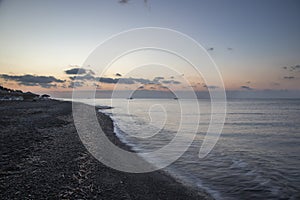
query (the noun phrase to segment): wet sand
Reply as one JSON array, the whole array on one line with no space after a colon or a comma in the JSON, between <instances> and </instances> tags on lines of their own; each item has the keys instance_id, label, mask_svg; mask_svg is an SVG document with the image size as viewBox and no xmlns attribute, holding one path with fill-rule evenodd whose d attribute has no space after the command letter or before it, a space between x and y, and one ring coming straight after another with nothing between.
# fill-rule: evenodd
<instances>
[{"instance_id":1,"label":"wet sand","mask_svg":"<svg viewBox=\"0 0 300 200\"><path fill-rule=\"evenodd\" d=\"M170 199L211 199L208 195L201 191L185 186L166 174L162 171L140 174L134 174L121 172L110 168L104 165L93 157L85 148L81 142L75 128L72 117L72 103L50 100L33 102L13 101L0 102L0 136L1 140L0 179L0 199L39 199L43 198L58 199ZM102 128L109 139L122 148L129 149L126 145L120 142L113 132L113 124L111 119L100 112L98 118Z\"/></svg>"}]
</instances>

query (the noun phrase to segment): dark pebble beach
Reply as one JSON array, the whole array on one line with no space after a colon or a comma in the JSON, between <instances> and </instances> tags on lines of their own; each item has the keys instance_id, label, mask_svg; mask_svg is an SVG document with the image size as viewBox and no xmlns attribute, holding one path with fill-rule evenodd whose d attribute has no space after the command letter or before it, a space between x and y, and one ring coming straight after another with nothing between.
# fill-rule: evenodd
<instances>
[{"instance_id":1,"label":"dark pebble beach","mask_svg":"<svg viewBox=\"0 0 300 200\"><path fill-rule=\"evenodd\" d=\"M85 148L80 139L76 131L72 117L72 103L53 100L45 101L4 101L0 102L0 136L1 140L0 179L0 199L171 199L211 199L208 195L203 192L187 186L176 180L161 170L149 173L137 174L121 172L110 168L106 166L93 157ZM121 143L114 133L112 120L106 115L99 113L98 119L102 128L109 139L114 143L124 149L131 150L125 144Z\"/></svg>"}]
</instances>

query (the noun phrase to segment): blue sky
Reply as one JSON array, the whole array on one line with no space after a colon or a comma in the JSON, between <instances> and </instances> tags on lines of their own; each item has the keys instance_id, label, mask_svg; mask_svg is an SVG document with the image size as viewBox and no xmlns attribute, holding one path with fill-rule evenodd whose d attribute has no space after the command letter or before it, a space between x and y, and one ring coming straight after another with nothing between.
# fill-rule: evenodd
<instances>
[{"instance_id":1,"label":"blue sky","mask_svg":"<svg viewBox=\"0 0 300 200\"><path fill-rule=\"evenodd\" d=\"M220 68L227 89L236 90L245 85L254 89L295 90L299 89L300 72L296 70L292 71L283 69L284 66L291 67L300 65L300 18L299 14L300 2L289 0L284 1L270 0L245 0L241 1L235 0L218 1L178 0L148 0L146 5L143 0L132 0L125 4L121 4L114 0L91 1L65 0L42 1L38 0L2 0L0 4L0 73L7 75L19 75L30 74L40 76L54 76L60 79L67 79L64 70L71 67L70 65L81 65L90 53L98 44L112 35L133 28L151 26L169 28L182 32L192 37L206 48L214 48L209 52ZM5 80L3 84L13 84ZM60 88L49 88L53 90L60 90ZM26 89L33 89L27 86Z\"/></svg>"}]
</instances>

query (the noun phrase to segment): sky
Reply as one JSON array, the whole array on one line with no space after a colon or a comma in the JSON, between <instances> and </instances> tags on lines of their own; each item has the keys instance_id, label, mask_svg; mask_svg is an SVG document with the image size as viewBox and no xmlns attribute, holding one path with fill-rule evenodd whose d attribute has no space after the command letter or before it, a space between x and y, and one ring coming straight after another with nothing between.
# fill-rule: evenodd
<instances>
[{"instance_id":1,"label":"sky","mask_svg":"<svg viewBox=\"0 0 300 200\"><path fill-rule=\"evenodd\" d=\"M158 52L146 52L156 58L162 56L172 61L172 67L180 70L184 78L173 71L162 66L144 66L142 70L128 71L134 60L142 57L137 53L115 62L115 68L100 76L91 69L79 70L90 54L99 44L113 35L133 28L152 27L159 27L171 29L181 32L191 37L205 48L219 68L227 91L239 91L252 93L275 92L282 96L282 91L290 91L294 94L299 94L300 76L300 2L296 0L242 0L211 1L191 0L131 0L127 1L109 0L89 0L85 1L77 0L0 0L0 84L6 87L41 93L50 93L70 91L75 87L83 90L92 84L99 90L112 90L119 83L119 89L125 90L133 86L141 90L166 90L170 88L177 90L184 90L188 85L199 91L209 89L218 89L221 85L207 85L202 76L193 76L193 72L188 65L181 60L168 55L154 55ZM81 80L74 80L74 76L78 76Z\"/></svg>"}]
</instances>

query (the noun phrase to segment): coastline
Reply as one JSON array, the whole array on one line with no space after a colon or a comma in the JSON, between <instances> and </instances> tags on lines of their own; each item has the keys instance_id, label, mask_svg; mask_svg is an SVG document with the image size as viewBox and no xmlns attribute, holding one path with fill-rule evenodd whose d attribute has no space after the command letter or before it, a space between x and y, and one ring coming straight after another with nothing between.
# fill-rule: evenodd
<instances>
[{"instance_id":1,"label":"coastline","mask_svg":"<svg viewBox=\"0 0 300 200\"><path fill-rule=\"evenodd\" d=\"M215 197L215 195L210 193L210 189L205 187L201 185L195 184L199 186L198 187L194 186L196 185L188 179L184 178L177 173L179 172L166 168L164 169L160 169L159 172L165 176L169 177L171 179L181 185L188 190L192 191L190 192L195 192L200 194L200 196L203 196L203 199L208 199L212 200L216 198ZM108 119L112 125L112 133L107 133L109 132L105 131L104 132L108 138L110 134L114 136L112 137L117 139L119 144L114 143L120 147L128 151L135 152L134 147L125 140L127 139L123 137L117 124L111 116L106 113L101 111L101 109L99 109L97 114L103 115L104 118L108 118ZM150 164L152 164L150 162L146 161ZM112 138L109 139L112 141ZM219 196L217 195L216 195L217 198Z\"/></svg>"},{"instance_id":2,"label":"coastline","mask_svg":"<svg viewBox=\"0 0 300 200\"><path fill-rule=\"evenodd\" d=\"M92 199L212 199L206 193L196 190L181 183L177 180L161 170L154 172L142 174L133 174L121 172L107 167L92 157L90 153L84 147L79 138L72 120L72 102L53 100L47 101L28 102L18 101L0 102L0 107L2 115L0 116L1 140L2 147L1 152L0 191L0 199L28 198L32 199L39 198L61 198L68 199L73 198ZM100 125L107 136L113 143L126 150L130 150L129 146L120 141L115 132L112 119L104 113L97 112Z\"/></svg>"}]
</instances>

